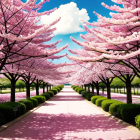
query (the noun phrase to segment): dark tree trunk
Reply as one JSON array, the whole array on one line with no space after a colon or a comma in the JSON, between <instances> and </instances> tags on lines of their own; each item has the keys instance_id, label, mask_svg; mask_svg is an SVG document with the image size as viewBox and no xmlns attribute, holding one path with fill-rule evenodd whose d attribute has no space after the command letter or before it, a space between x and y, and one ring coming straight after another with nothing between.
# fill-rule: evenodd
<instances>
[{"instance_id":1,"label":"dark tree trunk","mask_svg":"<svg viewBox=\"0 0 140 140\"><path fill-rule=\"evenodd\" d=\"M43 93L45 93L45 83L43 81Z\"/></svg>"},{"instance_id":2,"label":"dark tree trunk","mask_svg":"<svg viewBox=\"0 0 140 140\"><path fill-rule=\"evenodd\" d=\"M86 85L84 85L85 89L86 92Z\"/></svg>"},{"instance_id":3,"label":"dark tree trunk","mask_svg":"<svg viewBox=\"0 0 140 140\"><path fill-rule=\"evenodd\" d=\"M29 82L30 81L26 82L26 99L29 99L30 97L30 86Z\"/></svg>"},{"instance_id":4,"label":"dark tree trunk","mask_svg":"<svg viewBox=\"0 0 140 140\"><path fill-rule=\"evenodd\" d=\"M88 84L88 90L90 93L90 84Z\"/></svg>"},{"instance_id":5,"label":"dark tree trunk","mask_svg":"<svg viewBox=\"0 0 140 140\"><path fill-rule=\"evenodd\" d=\"M118 90L118 86L117 89L117 93L119 93Z\"/></svg>"},{"instance_id":6,"label":"dark tree trunk","mask_svg":"<svg viewBox=\"0 0 140 140\"><path fill-rule=\"evenodd\" d=\"M39 95L39 82L37 78L35 85L36 85L36 95Z\"/></svg>"},{"instance_id":7,"label":"dark tree trunk","mask_svg":"<svg viewBox=\"0 0 140 140\"><path fill-rule=\"evenodd\" d=\"M135 94L135 85L134 87L134 96Z\"/></svg>"},{"instance_id":8,"label":"dark tree trunk","mask_svg":"<svg viewBox=\"0 0 140 140\"><path fill-rule=\"evenodd\" d=\"M132 99L131 88L131 83L129 75L127 75L126 85L127 97L127 103L132 103Z\"/></svg>"},{"instance_id":9,"label":"dark tree trunk","mask_svg":"<svg viewBox=\"0 0 140 140\"><path fill-rule=\"evenodd\" d=\"M94 86L95 85L91 84L92 88L92 92L94 95Z\"/></svg>"},{"instance_id":10,"label":"dark tree trunk","mask_svg":"<svg viewBox=\"0 0 140 140\"><path fill-rule=\"evenodd\" d=\"M16 80L13 78L12 77L11 84L11 97L10 101L13 102L15 102L15 90Z\"/></svg>"},{"instance_id":11,"label":"dark tree trunk","mask_svg":"<svg viewBox=\"0 0 140 140\"><path fill-rule=\"evenodd\" d=\"M96 85L96 92L98 96L99 94L99 83L97 81L95 87Z\"/></svg>"},{"instance_id":12,"label":"dark tree trunk","mask_svg":"<svg viewBox=\"0 0 140 140\"><path fill-rule=\"evenodd\" d=\"M46 85L47 89L47 93L49 90L48 89L48 85Z\"/></svg>"},{"instance_id":13,"label":"dark tree trunk","mask_svg":"<svg viewBox=\"0 0 140 140\"><path fill-rule=\"evenodd\" d=\"M107 90L107 98L110 99L111 99L111 96L110 85L109 79L107 79L107 84L106 82Z\"/></svg>"}]
</instances>

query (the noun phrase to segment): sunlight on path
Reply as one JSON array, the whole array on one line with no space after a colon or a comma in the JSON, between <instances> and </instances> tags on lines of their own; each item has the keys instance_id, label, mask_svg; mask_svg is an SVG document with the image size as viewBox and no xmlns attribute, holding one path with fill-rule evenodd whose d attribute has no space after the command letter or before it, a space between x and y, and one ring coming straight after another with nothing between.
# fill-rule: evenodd
<instances>
[{"instance_id":1,"label":"sunlight on path","mask_svg":"<svg viewBox=\"0 0 140 140\"><path fill-rule=\"evenodd\" d=\"M74 91L68 86L64 86L66 87L59 93L50 101L29 115L0 133L0 140L140 140L140 135L127 128L121 124L120 125L117 121L110 118L106 116L99 110L90 104L78 94Z\"/></svg>"}]
</instances>

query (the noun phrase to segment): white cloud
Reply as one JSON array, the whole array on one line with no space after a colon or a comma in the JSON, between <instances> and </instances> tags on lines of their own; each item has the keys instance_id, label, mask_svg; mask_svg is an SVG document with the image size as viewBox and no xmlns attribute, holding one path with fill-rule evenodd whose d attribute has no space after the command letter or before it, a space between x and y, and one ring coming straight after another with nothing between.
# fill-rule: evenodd
<instances>
[{"instance_id":1,"label":"white cloud","mask_svg":"<svg viewBox=\"0 0 140 140\"><path fill-rule=\"evenodd\" d=\"M53 33L56 34L66 34L80 32L84 31L84 29L79 26L82 25L82 22L79 20L82 19L86 21L88 21L90 18L89 17L86 9L83 9L79 10L79 8L78 8L76 3L72 2L69 3L64 5L62 5L55 11L49 15L45 15L41 17L41 22L45 24L50 23L59 18L60 17L61 17L60 21L55 25L53 26L57 28L57 30Z\"/></svg>"}]
</instances>

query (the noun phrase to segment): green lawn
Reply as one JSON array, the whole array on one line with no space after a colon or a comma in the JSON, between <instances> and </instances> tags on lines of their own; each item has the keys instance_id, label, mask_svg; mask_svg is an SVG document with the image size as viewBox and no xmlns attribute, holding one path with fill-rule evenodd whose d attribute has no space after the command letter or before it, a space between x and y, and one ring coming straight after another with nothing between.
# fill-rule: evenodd
<instances>
[{"instance_id":1,"label":"green lawn","mask_svg":"<svg viewBox=\"0 0 140 140\"><path fill-rule=\"evenodd\" d=\"M11 91L6 89L1 91L3 92L1 93L0 94L12 93L11 92ZM24 92L27 90L26 89L26 88L23 89L22 87L19 92L19 89L16 89L16 93L21 92L25 91ZM29 90L34 90L32 88Z\"/></svg>"}]
</instances>

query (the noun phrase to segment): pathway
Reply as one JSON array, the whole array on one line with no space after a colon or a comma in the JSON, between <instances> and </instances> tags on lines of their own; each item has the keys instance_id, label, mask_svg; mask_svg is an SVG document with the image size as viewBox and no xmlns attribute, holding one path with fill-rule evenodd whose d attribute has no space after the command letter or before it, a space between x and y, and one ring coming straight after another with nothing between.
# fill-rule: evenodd
<instances>
[{"instance_id":1,"label":"pathway","mask_svg":"<svg viewBox=\"0 0 140 140\"><path fill-rule=\"evenodd\" d=\"M29 115L19 121L0 133L0 140L140 140L140 135L127 128L123 125L121 124L109 117L105 116L105 114L91 104L89 103L78 94L69 87L64 86L66 87L65 88L47 103Z\"/></svg>"}]
</instances>

